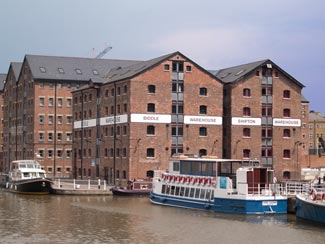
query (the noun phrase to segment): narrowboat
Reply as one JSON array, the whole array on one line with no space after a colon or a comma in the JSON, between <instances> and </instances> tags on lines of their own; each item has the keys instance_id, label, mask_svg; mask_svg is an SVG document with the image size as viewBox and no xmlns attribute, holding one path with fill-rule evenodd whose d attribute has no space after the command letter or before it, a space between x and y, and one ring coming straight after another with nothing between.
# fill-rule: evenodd
<instances>
[{"instance_id":1,"label":"narrowboat","mask_svg":"<svg viewBox=\"0 0 325 244\"><path fill-rule=\"evenodd\" d=\"M283 214L287 213L287 197L281 194L281 188L279 184L276 184L273 170L267 167L262 167L257 160L243 160L221 159L205 157L193 157L181 156L170 159L169 172L161 172L160 176L154 178L153 183L153 188L150 194L151 203L170 206L206 210L210 210L218 212L241 214Z\"/></svg>"},{"instance_id":2,"label":"narrowboat","mask_svg":"<svg viewBox=\"0 0 325 244\"><path fill-rule=\"evenodd\" d=\"M115 186L111 188L112 194L115 195L125 196L140 195L149 195L151 190L152 190L152 181L151 179L147 179L143 180L141 179L137 179L139 180L128 181L127 187L121 187Z\"/></svg>"}]
</instances>

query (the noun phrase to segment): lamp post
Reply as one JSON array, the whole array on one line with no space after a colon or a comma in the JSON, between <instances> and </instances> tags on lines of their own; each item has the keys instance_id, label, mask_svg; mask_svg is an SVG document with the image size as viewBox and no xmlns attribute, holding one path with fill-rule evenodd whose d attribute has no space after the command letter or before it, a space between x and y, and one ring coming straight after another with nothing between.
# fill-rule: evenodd
<instances>
[{"instance_id":1,"label":"lamp post","mask_svg":"<svg viewBox=\"0 0 325 244\"><path fill-rule=\"evenodd\" d=\"M301 177L297 177L299 176L299 155L298 150L300 145L302 145L302 142L298 141L295 142L296 150L296 177L297 179Z\"/></svg>"}]
</instances>

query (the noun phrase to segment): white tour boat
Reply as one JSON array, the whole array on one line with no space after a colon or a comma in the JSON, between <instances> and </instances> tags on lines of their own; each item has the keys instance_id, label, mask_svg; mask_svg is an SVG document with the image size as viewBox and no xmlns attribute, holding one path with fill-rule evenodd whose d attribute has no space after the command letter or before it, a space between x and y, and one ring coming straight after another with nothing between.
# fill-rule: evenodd
<instances>
[{"instance_id":1,"label":"white tour boat","mask_svg":"<svg viewBox=\"0 0 325 244\"><path fill-rule=\"evenodd\" d=\"M246 160L241 160L221 159L205 157L195 157L179 156L171 159L169 173L165 172L154 178L153 183L153 189L150 196L151 202L157 204L171 206L231 213L246 214L283 214L287 213L287 197L280 194L280 185L276 184L273 170L269 168L260 166L258 161Z\"/></svg>"}]
</instances>

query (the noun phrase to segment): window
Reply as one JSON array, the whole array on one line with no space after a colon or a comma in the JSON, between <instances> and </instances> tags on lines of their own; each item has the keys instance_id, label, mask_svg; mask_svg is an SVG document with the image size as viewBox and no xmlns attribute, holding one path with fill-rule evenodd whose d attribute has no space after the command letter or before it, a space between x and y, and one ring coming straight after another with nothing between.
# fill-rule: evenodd
<instances>
[{"instance_id":1,"label":"window","mask_svg":"<svg viewBox=\"0 0 325 244\"><path fill-rule=\"evenodd\" d=\"M272 96L273 90L273 89L272 85L267 85L269 86L263 85L262 86L262 96L268 96L266 95L271 96Z\"/></svg>"},{"instance_id":2,"label":"window","mask_svg":"<svg viewBox=\"0 0 325 244\"><path fill-rule=\"evenodd\" d=\"M279 72L277 71L275 71L275 77L278 78L279 76Z\"/></svg>"},{"instance_id":3,"label":"window","mask_svg":"<svg viewBox=\"0 0 325 244\"><path fill-rule=\"evenodd\" d=\"M262 138L271 138L272 136L272 128L263 128L262 131Z\"/></svg>"},{"instance_id":4,"label":"window","mask_svg":"<svg viewBox=\"0 0 325 244\"><path fill-rule=\"evenodd\" d=\"M272 148L265 148L263 147L261 152L261 156L264 157L272 157L272 152L273 154Z\"/></svg>"},{"instance_id":5,"label":"window","mask_svg":"<svg viewBox=\"0 0 325 244\"><path fill-rule=\"evenodd\" d=\"M57 140L60 141L62 140L62 134L63 133L59 132L57 134Z\"/></svg>"},{"instance_id":6,"label":"window","mask_svg":"<svg viewBox=\"0 0 325 244\"><path fill-rule=\"evenodd\" d=\"M41 158L45 157L44 156L44 150L43 149L39 149L38 152L38 156Z\"/></svg>"},{"instance_id":7,"label":"window","mask_svg":"<svg viewBox=\"0 0 325 244\"><path fill-rule=\"evenodd\" d=\"M50 97L49 100L49 106L53 106L53 97Z\"/></svg>"},{"instance_id":8,"label":"window","mask_svg":"<svg viewBox=\"0 0 325 244\"><path fill-rule=\"evenodd\" d=\"M82 75L82 71L79 69L75 69L76 74L81 75Z\"/></svg>"},{"instance_id":9,"label":"window","mask_svg":"<svg viewBox=\"0 0 325 244\"><path fill-rule=\"evenodd\" d=\"M171 70L170 69L170 65L169 64L165 64L164 66L164 70L167 71Z\"/></svg>"},{"instance_id":10,"label":"window","mask_svg":"<svg viewBox=\"0 0 325 244\"><path fill-rule=\"evenodd\" d=\"M251 116L251 111L249 107L244 107L243 110L243 115L246 116Z\"/></svg>"},{"instance_id":11,"label":"window","mask_svg":"<svg viewBox=\"0 0 325 244\"><path fill-rule=\"evenodd\" d=\"M54 83L52 82L49 83L49 88L52 89L54 88Z\"/></svg>"},{"instance_id":12,"label":"window","mask_svg":"<svg viewBox=\"0 0 325 244\"><path fill-rule=\"evenodd\" d=\"M117 87L117 95L120 95L121 94L120 89L120 87Z\"/></svg>"},{"instance_id":13,"label":"window","mask_svg":"<svg viewBox=\"0 0 325 244\"><path fill-rule=\"evenodd\" d=\"M58 121L57 122L58 124L62 124L62 116L60 114L58 117Z\"/></svg>"},{"instance_id":14,"label":"window","mask_svg":"<svg viewBox=\"0 0 325 244\"><path fill-rule=\"evenodd\" d=\"M123 106L124 108L124 112L127 113L127 106L126 102Z\"/></svg>"},{"instance_id":15,"label":"window","mask_svg":"<svg viewBox=\"0 0 325 244\"><path fill-rule=\"evenodd\" d=\"M52 158L53 156L53 150L52 149L48 149L47 151L48 155L48 158Z\"/></svg>"},{"instance_id":16,"label":"window","mask_svg":"<svg viewBox=\"0 0 325 244\"><path fill-rule=\"evenodd\" d=\"M289 99L290 97L290 91L288 90L284 90L283 93L283 98Z\"/></svg>"},{"instance_id":17,"label":"window","mask_svg":"<svg viewBox=\"0 0 325 244\"><path fill-rule=\"evenodd\" d=\"M61 158L62 156L62 150L57 150L57 157Z\"/></svg>"},{"instance_id":18,"label":"window","mask_svg":"<svg viewBox=\"0 0 325 244\"><path fill-rule=\"evenodd\" d=\"M114 96L115 92L114 88L112 88L111 91L111 96Z\"/></svg>"},{"instance_id":19,"label":"window","mask_svg":"<svg viewBox=\"0 0 325 244\"><path fill-rule=\"evenodd\" d=\"M290 117L290 109L286 108L287 109L283 109L283 116L286 117Z\"/></svg>"},{"instance_id":20,"label":"window","mask_svg":"<svg viewBox=\"0 0 325 244\"><path fill-rule=\"evenodd\" d=\"M256 76L260 76L260 71L258 70L256 70Z\"/></svg>"},{"instance_id":21,"label":"window","mask_svg":"<svg viewBox=\"0 0 325 244\"><path fill-rule=\"evenodd\" d=\"M68 141L72 141L72 133L71 132L67 132L66 135L66 140Z\"/></svg>"},{"instance_id":22,"label":"window","mask_svg":"<svg viewBox=\"0 0 325 244\"><path fill-rule=\"evenodd\" d=\"M53 115L49 115L48 118L48 122L49 124L53 124Z\"/></svg>"},{"instance_id":23,"label":"window","mask_svg":"<svg viewBox=\"0 0 325 244\"><path fill-rule=\"evenodd\" d=\"M200 127L199 130L199 135L202 136L207 136L207 128L205 127Z\"/></svg>"},{"instance_id":24,"label":"window","mask_svg":"<svg viewBox=\"0 0 325 244\"><path fill-rule=\"evenodd\" d=\"M199 155L200 157L203 156L207 155L207 150L205 149L200 149L199 151Z\"/></svg>"},{"instance_id":25,"label":"window","mask_svg":"<svg viewBox=\"0 0 325 244\"><path fill-rule=\"evenodd\" d=\"M290 138L290 129L284 129L283 132L283 137L286 138Z\"/></svg>"},{"instance_id":26,"label":"window","mask_svg":"<svg viewBox=\"0 0 325 244\"><path fill-rule=\"evenodd\" d=\"M44 141L44 132L39 132L39 141Z\"/></svg>"},{"instance_id":27,"label":"window","mask_svg":"<svg viewBox=\"0 0 325 244\"><path fill-rule=\"evenodd\" d=\"M39 102L41 107L45 106L44 105L44 101L45 103L44 97L40 97L39 99L40 101Z\"/></svg>"},{"instance_id":28,"label":"window","mask_svg":"<svg viewBox=\"0 0 325 244\"><path fill-rule=\"evenodd\" d=\"M155 135L155 127L151 125L148 125L147 128L147 135Z\"/></svg>"},{"instance_id":29,"label":"window","mask_svg":"<svg viewBox=\"0 0 325 244\"><path fill-rule=\"evenodd\" d=\"M203 87L201 87L200 90L200 96L207 96L207 88Z\"/></svg>"},{"instance_id":30,"label":"window","mask_svg":"<svg viewBox=\"0 0 325 244\"><path fill-rule=\"evenodd\" d=\"M147 157L155 157L155 149L153 148L147 148Z\"/></svg>"},{"instance_id":31,"label":"window","mask_svg":"<svg viewBox=\"0 0 325 244\"><path fill-rule=\"evenodd\" d=\"M127 85L124 85L123 91L125 95L127 93L128 89Z\"/></svg>"},{"instance_id":32,"label":"window","mask_svg":"<svg viewBox=\"0 0 325 244\"><path fill-rule=\"evenodd\" d=\"M44 115L39 115L39 122L40 124L44 124Z\"/></svg>"},{"instance_id":33,"label":"window","mask_svg":"<svg viewBox=\"0 0 325 244\"><path fill-rule=\"evenodd\" d=\"M172 114L183 114L183 109L184 111L183 105L179 105L181 104L177 105L172 105Z\"/></svg>"},{"instance_id":34,"label":"window","mask_svg":"<svg viewBox=\"0 0 325 244\"><path fill-rule=\"evenodd\" d=\"M57 83L57 88L60 89L62 88L62 83Z\"/></svg>"},{"instance_id":35,"label":"window","mask_svg":"<svg viewBox=\"0 0 325 244\"><path fill-rule=\"evenodd\" d=\"M203 105L202 104L199 108L199 113L202 114L207 114L207 106Z\"/></svg>"},{"instance_id":36,"label":"window","mask_svg":"<svg viewBox=\"0 0 325 244\"><path fill-rule=\"evenodd\" d=\"M246 137L251 137L251 132L250 128L243 128L243 136Z\"/></svg>"},{"instance_id":37,"label":"window","mask_svg":"<svg viewBox=\"0 0 325 244\"><path fill-rule=\"evenodd\" d=\"M171 133L172 131L172 136L183 136L183 128L181 127L172 127Z\"/></svg>"},{"instance_id":38,"label":"window","mask_svg":"<svg viewBox=\"0 0 325 244\"><path fill-rule=\"evenodd\" d=\"M64 74L64 69L62 68L58 68L58 72L61 74Z\"/></svg>"},{"instance_id":39,"label":"window","mask_svg":"<svg viewBox=\"0 0 325 244\"><path fill-rule=\"evenodd\" d=\"M50 132L48 134L48 141L52 141L53 139L53 134L54 133Z\"/></svg>"},{"instance_id":40,"label":"window","mask_svg":"<svg viewBox=\"0 0 325 244\"><path fill-rule=\"evenodd\" d=\"M175 83L172 83L172 92L184 92L184 84L182 83L177 83L179 84Z\"/></svg>"},{"instance_id":41,"label":"window","mask_svg":"<svg viewBox=\"0 0 325 244\"><path fill-rule=\"evenodd\" d=\"M272 116L272 107L270 105L262 104L262 116Z\"/></svg>"},{"instance_id":42,"label":"window","mask_svg":"<svg viewBox=\"0 0 325 244\"><path fill-rule=\"evenodd\" d=\"M58 98L58 107L62 107L62 98Z\"/></svg>"},{"instance_id":43,"label":"window","mask_svg":"<svg viewBox=\"0 0 325 244\"><path fill-rule=\"evenodd\" d=\"M99 74L98 70L94 69L92 71L94 75L99 75Z\"/></svg>"},{"instance_id":44,"label":"window","mask_svg":"<svg viewBox=\"0 0 325 244\"><path fill-rule=\"evenodd\" d=\"M283 151L283 158L290 158L291 157L290 154L290 150L286 149L284 150Z\"/></svg>"},{"instance_id":45,"label":"window","mask_svg":"<svg viewBox=\"0 0 325 244\"><path fill-rule=\"evenodd\" d=\"M72 124L72 117L73 116L69 115L67 117L67 124Z\"/></svg>"},{"instance_id":46,"label":"window","mask_svg":"<svg viewBox=\"0 0 325 244\"><path fill-rule=\"evenodd\" d=\"M155 89L156 89L155 85L148 85L148 93L152 93L151 94L155 93Z\"/></svg>"},{"instance_id":47,"label":"window","mask_svg":"<svg viewBox=\"0 0 325 244\"><path fill-rule=\"evenodd\" d=\"M246 158L250 158L250 150L248 149L244 149L243 152L243 157Z\"/></svg>"},{"instance_id":48,"label":"window","mask_svg":"<svg viewBox=\"0 0 325 244\"><path fill-rule=\"evenodd\" d=\"M155 112L155 104L151 103L150 102L147 106L147 112Z\"/></svg>"},{"instance_id":49,"label":"window","mask_svg":"<svg viewBox=\"0 0 325 244\"><path fill-rule=\"evenodd\" d=\"M67 101L67 107L71 107L72 105L72 99L71 98L67 98L67 99L66 103Z\"/></svg>"},{"instance_id":50,"label":"window","mask_svg":"<svg viewBox=\"0 0 325 244\"><path fill-rule=\"evenodd\" d=\"M192 70L191 68L193 68L189 65L186 66L186 71L189 72L193 71Z\"/></svg>"},{"instance_id":51,"label":"window","mask_svg":"<svg viewBox=\"0 0 325 244\"><path fill-rule=\"evenodd\" d=\"M251 97L251 90L248 88L244 88L243 91L243 96L246 97Z\"/></svg>"}]
</instances>

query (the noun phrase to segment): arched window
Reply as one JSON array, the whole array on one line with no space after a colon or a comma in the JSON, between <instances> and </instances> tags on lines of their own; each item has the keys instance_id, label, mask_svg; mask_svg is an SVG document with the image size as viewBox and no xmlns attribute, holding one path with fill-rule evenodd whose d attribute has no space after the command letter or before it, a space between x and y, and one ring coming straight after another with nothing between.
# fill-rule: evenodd
<instances>
[{"instance_id":1,"label":"arched window","mask_svg":"<svg viewBox=\"0 0 325 244\"><path fill-rule=\"evenodd\" d=\"M203 156L207 155L207 150L205 149L200 149L199 152L199 156Z\"/></svg>"},{"instance_id":2,"label":"arched window","mask_svg":"<svg viewBox=\"0 0 325 244\"><path fill-rule=\"evenodd\" d=\"M200 90L200 96L207 96L207 88L203 87L201 87Z\"/></svg>"},{"instance_id":3,"label":"arched window","mask_svg":"<svg viewBox=\"0 0 325 244\"><path fill-rule=\"evenodd\" d=\"M147 157L155 157L155 149L153 148L147 148Z\"/></svg>"},{"instance_id":4,"label":"arched window","mask_svg":"<svg viewBox=\"0 0 325 244\"><path fill-rule=\"evenodd\" d=\"M283 116L286 117L290 117L290 109L286 108L284 109L283 110Z\"/></svg>"},{"instance_id":5,"label":"arched window","mask_svg":"<svg viewBox=\"0 0 325 244\"><path fill-rule=\"evenodd\" d=\"M243 152L243 157L246 158L250 158L250 150L248 149L244 149Z\"/></svg>"},{"instance_id":6,"label":"arched window","mask_svg":"<svg viewBox=\"0 0 325 244\"><path fill-rule=\"evenodd\" d=\"M148 125L147 128L147 135L155 135L155 127L152 125Z\"/></svg>"},{"instance_id":7,"label":"arched window","mask_svg":"<svg viewBox=\"0 0 325 244\"><path fill-rule=\"evenodd\" d=\"M291 150L286 149L284 150L283 151L283 158L291 158L290 151Z\"/></svg>"},{"instance_id":8,"label":"arched window","mask_svg":"<svg viewBox=\"0 0 325 244\"><path fill-rule=\"evenodd\" d=\"M147 106L147 111L150 112L155 112L155 104L151 103L150 102Z\"/></svg>"},{"instance_id":9,"label":"arched window","mask_svg":"<svg viewBox=\"0 0 325 244\"><path fill-rule=\"evenodd\" d=\"M286 138L290 138L291 134L290 136L290 129L284 129L283 132L283 137Z\"/></svg>"},{"instance_id":10,"label":"arched window","mask_svg":"<svg viewBox=\"0 0 325 244\"><path fill-rule=\"evenodd\" d=\"M148 85L148 93L154 94L155 93L155 89L156 89L155 85Z\"/></svg>"},{"instance_id":11,"label":"arched window","mask_svg":"<svg viewBox=\"0 0 325 244\"><path fill-rule=\"evenodd\" d=\"M251 90L248 88L244 88L243 91L243 96L246 97L251 97Z\"/></svg>"},{"instance_id":12,"label":"arched window","mask_svg":"<svg viewBox=\"0 0 325 244\"><path fill-rule=\"evenodd\" d=\"M251 132L250 128L243 128L243 136L246 137L251 137Z\"/></svg>"},{"instance_id":13,"label":"arched window","mask_svg":"<svg viewBox=\"0 0 325 244\"><path fill-rule=\"evenodd\" d=\"M290 98L290 91L288 90L284 90L283 93L283 98L288 98L286 99Z\"/></svg>"},{"instance_id":14,"label":"arched window","mask_svg":"<svg viewBox=\"0 0 325 244\"><path fill-rule=\"evenodd\" d=\"M291 176L289 171L284 171L283 174L283 179L289 180Z\"/></svg>"},{"instance_id":15,"label":"arched window","mask_svg":"<svg viewBox=\"0 0 325 244\"><path fill-rule=\"evenodd\" d=\"M207 114L207 106L203 105L201 105L199 109L200 110L199 113L202 114Z\"/></svg>"},{"instance_id":16,"label":"arched window","mask_svg":"<svg viewBox=\"0 0 325 244\"><path fill-rule=\"evenodd\" d=\"M244 107L243 110L243 116L251 116L251 111L249 107Z\"/></svg>"},{"instance_id":17,"label":"arched window","mask_svg":"<svg viewBox=\"0 0 325 244\"><path fill-rule=\"evenodd\" d=\"M202 136L207 136L207 128L205 127L200 127L199 130L199 135Z\"/></svg>"}]
</instances>

